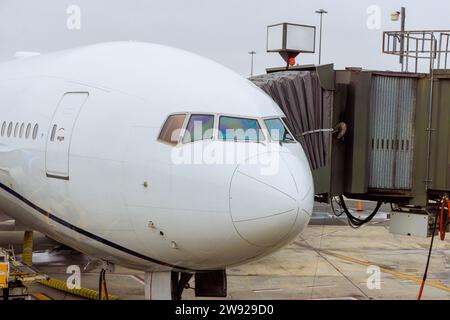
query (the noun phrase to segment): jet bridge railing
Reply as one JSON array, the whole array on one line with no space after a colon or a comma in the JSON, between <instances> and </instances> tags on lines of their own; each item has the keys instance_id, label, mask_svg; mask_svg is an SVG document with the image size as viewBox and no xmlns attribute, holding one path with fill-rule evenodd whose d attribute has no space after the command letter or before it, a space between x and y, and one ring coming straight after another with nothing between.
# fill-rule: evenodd
<instances>
[{"instance_id":1,"label":"jet bridge railing","mask_svg":"<svg viewBox=\"0 0 450 320\"><path fill-rule=\"evenodd\" d=\"M447 69L449 65L450 35L450 30L420 30L416 31L387 31L383 33L383 42L382 47L385 54L395 55L403 57L402 72L408 72L412 71L416 73L419 71L420 61L426 61L426 68L430 70L433 69ZM411 69L411 65L415 68Z\"/></svg>"}]
</instances>

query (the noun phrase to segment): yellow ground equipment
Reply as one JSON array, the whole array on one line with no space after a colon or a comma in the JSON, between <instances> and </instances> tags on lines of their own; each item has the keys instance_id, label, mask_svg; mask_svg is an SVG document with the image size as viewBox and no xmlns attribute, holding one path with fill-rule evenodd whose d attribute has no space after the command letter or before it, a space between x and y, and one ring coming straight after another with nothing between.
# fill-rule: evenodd
<instances>
[{"instance_id":1,"label":"yellow ground equipment","mask_svg":"<svg viewBox=\"0 0 450 320\"><path fill-rule=\"evenodd\" d=\"M8 283L10 270L9 259L9 254L5 251L1 249L0 250L0 288L3 289L8 288Z\"/></svg>"},{"instance_id":2,"label":"yellow ground equipment","mask_svg":"<svg viewBox=\"0 0 450 320\"><path fill-rule=\"evenodd\" d=\"M33 231L25 231L24 236L23 248L22 257L22 261L25 265L30 266L32 266L33 245Z\"/></svg>"}]
</instances>

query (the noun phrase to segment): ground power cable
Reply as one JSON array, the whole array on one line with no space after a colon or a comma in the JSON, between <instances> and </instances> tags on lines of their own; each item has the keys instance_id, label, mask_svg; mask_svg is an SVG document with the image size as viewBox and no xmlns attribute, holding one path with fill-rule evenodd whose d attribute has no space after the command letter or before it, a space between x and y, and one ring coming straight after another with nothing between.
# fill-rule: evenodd
<instances>
[{"instance_id":1,"label":"ground power cable","mask_svg":"<svg viewBox=\"0 0 450 320\"><path fill-rule=\"evenodd\" d=\"M318 251L310 245L309 244L306 240L305 242L316 252L317 256L315 272L313 280L313 282L311 290L311 294L310 299L312 299L313 298L314 290L316 284L316 280L319 266L319 262L321 255L319 251ZM325 219L323 219L321 234L319 244L319 250L321 250L325 224Z\"/></svg>"},{"instance_id":2,"label":"ground power cable","mask_svg":"<svg viewBox=\"0 0 450 320\"><path fill-rule=\"evenodd\" d=\"M344 211L347 216L350 226L354 228L358 228L365 224L366 224L372 220L378 212L380 208L383 203L382 201L378 201L376 206L374 210L368 217L364 219L360 219L352 215L349 211L345 203L343 196L339 196L340 202L341 205Z\"/></svg>"},{"instance_id":3,"label":"ground power cable","mask_svg":"<svg viewBox=\"0 0 450 320\"><path fill-rule=\"evenodd\" d=\"M307 240L302 238L307 245L314 251L315 251L318 256L320 257L330 265L341 275L353 286L363 295L368 299L371 299L364 291L347 276L336 266L320 252L311 245Z\"/></svg>"},{"instance_id":4,"label":"ground power cable","mask_svg":"<svg viewBox=\"0 0 450 320\"><path fill-rule=\"evenodd\" d=\"M314 248L307 240L302 237L301 238L317 255L316 267L313 282L310 299L312 299L316 282L317 275L319 263L320 258L321 258L330 265L353 286L364 296L368 299L370 299L370 297L357 285L348 277L337 267L328 259L321 253L322 245L322 240L324 236L324 230L326 219L323 219L322 228L322 233L320 237L319 249ZM333 212L336 215L333 204L331 204ZM338 216L342 215L342 212L337 215ZM338 204L342 207L340 203ZM333 198L332 200L331 202L333 202ZM379 207L377 210L378 211Z\"/></svg>"}]
</instances>

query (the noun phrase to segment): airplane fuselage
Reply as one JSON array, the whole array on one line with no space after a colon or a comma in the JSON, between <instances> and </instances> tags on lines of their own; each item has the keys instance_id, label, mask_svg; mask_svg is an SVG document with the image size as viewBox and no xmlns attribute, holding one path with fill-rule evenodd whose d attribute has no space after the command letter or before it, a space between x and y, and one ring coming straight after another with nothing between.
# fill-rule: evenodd
<instances>
[{"instance_id":1,"label":"airplane fuselage","mask_svg":"<svg viewBox=\"0 0 450 320\"><path fill-rule=\"evenodd\" d=\"M284 115L270 98L246 80L215 63L189 53L161 46L138 43L109 43L6 62L0 65L0 210L20 222L86 254L114 263L148 271L163 270L214 270L248 262L271 253L292 241L307 226L312 210L314 190L308 162L299 143L278 143L265 134L264 141L223 141L215 132L211 138L189 143L168 144L158 138L164 124L170 115L184 114L187 122L191 114L212 115L216 126L222 115L256 119L263 127L265 118L280 118ZM178 159L196 146L226 150L252 147L229 163L201 161L187 164ZM262 154L277 162L276 172L269 174L260 173L261 164L253 164L248 160Z\"/></svg>"}]
</instances>

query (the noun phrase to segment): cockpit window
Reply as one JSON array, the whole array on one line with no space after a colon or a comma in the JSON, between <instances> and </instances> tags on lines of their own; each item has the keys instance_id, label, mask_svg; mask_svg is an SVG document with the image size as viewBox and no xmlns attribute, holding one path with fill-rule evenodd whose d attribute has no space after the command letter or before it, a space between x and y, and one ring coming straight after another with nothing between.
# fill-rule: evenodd
<instances>
[{"instance_id":1,"label":"cockpit window","mask_svg":"<svg viewBox=\"0 0 450 320\"><path fill-rule=\"evenodd\" d=\"M159 135L158 139L162 141L170 144L175 145L178 143L181 131L186 115L184 114L175 114L177 115L172 115L168 117Z\"/></svg>"},{"instance_id":2,"label":"cockpit window","mask_svg":"<svg viewBox=\"0 0 450 320\"><path fill-rule=\"evenodd\" d=\"M265 122L266 125L272 140L274 141L288 143L293 143L296 141L295 140L290 133L289 133L284 124L279 118L276 118L272 119L266 119Z\"/></svg>"},{"instance_id":3,"label":"cockpit window","mask_svg":"<svg viewBox=\"0 0 450 320\"><path fill-rule=\"evenodd\" d=\"M221 116L219 123L219 139L225 140L244 141L257 141L264 140L264 136L261 129L260 125L256 119L241 118L235 117Z\"/></svg>"},{"instance_id":4,"label":"cockpit window","mask_svg":"<svg viewBox=\"0 0 450 320\"><path fill-rule=\"evenodd\" d=\"M214 119L214 115L197 115L193 114L195 115L191 115L188 123L183 138L183 143L187 143L202 140L212 139L213 137Z\"/></svg>"}]
</instances>

